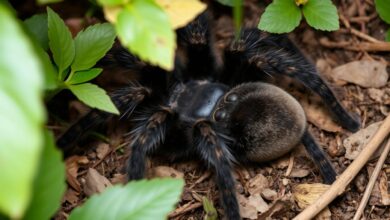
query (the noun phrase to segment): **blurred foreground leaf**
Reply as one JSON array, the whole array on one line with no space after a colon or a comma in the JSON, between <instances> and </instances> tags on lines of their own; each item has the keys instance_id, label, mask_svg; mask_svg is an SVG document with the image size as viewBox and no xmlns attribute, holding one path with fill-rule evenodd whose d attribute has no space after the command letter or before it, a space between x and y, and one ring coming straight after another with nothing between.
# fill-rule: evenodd
<instances>
[{"instance_id":1,"label":"blurred foreground leaf","mask_svg":"<svg viewBox=\"0 0 390 220\"><path fill-rule=\"evenodd\" d=\"M61 204L61 200L66 187L65 180L65 166L62 159L62 155L55 145L54 137L50 132L46 131L44 148L41 156L39 168L35 180L32 200L23 220L50 219L54 215Z\"/></svg>"},{"instance_id":2,"label":"blurred foreground leaf","mask_svg":"<svg viewBox=\"0 0 390 220\"><path fill-rule=\"evenodd\" d=\"M175 33L170 24L169 18L165 12L152 0L132 0L131 4L127 4L124 9L120 11L117 18L116 29L122 44L129 48L131 52L137 55L144 60L168 70L172 70L174 62L174 53L176 46L176 38Z\"/></svg>"},{"instance_id":3,"label":"blurred foreground leaf","mask_svg":"<svg viewBox=\"0 0 390 220\"><path fill-rule=\"evenodd\" d=\"M0 171L1 175L0 182L0 212L4 213L12 218L21 218L27 207L31 198L32 186L38 165L38 161L43 141L43 124L45 119L43 106L41 101L42 95L43 85L42 69L32 46L30 42L16 20L12 15L4 6L0 4L0 101L1 105L0 110Z\"/></svg>"},{"instance_id":4,"label":"blurred foreground leaf","mask_svg":"<svg viewBox=\"0 0 390 220\"><path fill-rule=\"evenodd\" d=\"M174 206L178 201L184 185L184 181L181 179L155 179L151 180L133 181L124 186L117 185L110 188L103 192L102 194L91 197L84 205L74 210L69 217L69 220L87 220L91 219L98 220L114 219L119 220L137 219L148 220L164 220L169 212L173 210Z\"/></svg>"}]
</instances>

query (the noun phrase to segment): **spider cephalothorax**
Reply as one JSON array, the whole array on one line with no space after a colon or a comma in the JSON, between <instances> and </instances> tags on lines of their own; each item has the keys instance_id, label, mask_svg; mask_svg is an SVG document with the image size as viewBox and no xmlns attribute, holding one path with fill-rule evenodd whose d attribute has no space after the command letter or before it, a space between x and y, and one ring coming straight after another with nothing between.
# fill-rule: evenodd
<instances>
[{"instance_id":1,"label":"spider cephalothorax","mask_svg":"<svg viewBox=\"0 0 390 220\"><path fill-rule=\"evenodd\" d=\"M270 35L255 29L243 29L240 37L223 50L222 57L217 58L213 45L213 31L209 24L209 19L207 12L198 17L195 21L177 31L178 37L178 49L174 71L168 73L158 68L145 64L123 49L113 49L107 59L117 65L135 70L140 80L112 93L112 98L122 114L122 119L129 119L133 124L129 134L131 153L127 167L129 180L144 178L147 156L156 153L165 154L175 158L196 156L208 164L215 174L222 204L227 219L240 219L238 205L235 193L235 183L231 172L233 163L252 162L262 162L274 159L288 152L299 143L302 142L323 176L325 183L334 182L336 174L330 162L307 130L307 122L302 108L294 98L281 89L269 84L258 82L264 75L282 74L296 79L318 94L330 108L339 123L345 128L354 131L360 126L339 103L330 89L319 76L312 64L308 62L295 46L283 35ZM61 136L57 143L69 154L71 147L79 137L81 133L104 121L108 114L93 110ZM222 60L222 66L218 60Z\"/></svg>"}]
</instances>

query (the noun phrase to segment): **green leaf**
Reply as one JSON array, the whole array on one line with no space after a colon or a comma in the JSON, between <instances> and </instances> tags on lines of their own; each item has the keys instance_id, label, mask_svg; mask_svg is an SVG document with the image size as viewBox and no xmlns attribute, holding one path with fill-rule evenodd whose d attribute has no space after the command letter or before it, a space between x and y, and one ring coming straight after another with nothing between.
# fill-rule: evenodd
<instances>
[{"instance_id":1,"label":"green leaf","mask_svg":"<svg viewBox=\"0 0 390 220\"><path fill-rule=\"evenodd\" d=\"M327 31L334 31L339 29L339 21L337 9L335 5L329 0L309 0L303 7L303 13L306 20L308 24L316 29Z\"/></svg>"},{"instance_id":2,"label":"green leaf","mask_svg":"<svg viewBox=\"0 0 390 220\"><path fill-rule=\"evenodd\" d=\"M152 64L158 65L167 70L172 70L174 62L174 53L176 45L175 34L170 25L168 16L162 9L151 0L134 0L119 13L116 26L119 37L123 45L126 45L131 51L142 59L148 61Z\"/></svg>"},{"instance_id":3,"label":"green leaf","mask_svg":"<svg viewBox=\"0 0 390 220\"><path fill-rule=\"evenodd\" d=\"M42 5L43 4L48 4L61 2L64 0L37 0L37 3Z\"/></svg>"},{"instance_id":4,"label":"green leaf","mask_svg":"<svg viewBox=\"0 0 390 220\"><path fill-rule=\"evenodd\" d=\"M93 69L82 71L75 72L73 76L65 83L70 84L78 84L86 82L91 80L97 77L102 71L102 69L100 68L93 68Z\"/></svg>"},{"instance_id":5,"label":"green leaf","mask_svg":"<svg viewBox=\"0 0 390 220\"><path fill-rule=\"evenodd\" d=\"M45 145L41 156L38 174L35 178L33 194L32 200L23 220L50 219L54 215L61 204L61 200L66 188L65 179L65 165L64 165L61 152L56 148L54 138L51 132L45 131Z\"/></svg>"},{"instance_id":6,"label":"green leaf","mask_svg":"<svg viewBox=\"0 0 390 220\"><path fill-rule=\"evenodd\" d=\"M106 6L116 6L125 4L129 2L129 0L97 0L99 4Z\"/></svg>"},{"instance_id":7,"label":"green leaf","mask_svg":"<svg viewBox=\"0 0 390 220\"><path fill-rule=\"evenodd\" d=\"M68 85L68 87L76 97L87 105L91 107L95 108L112 113L117 114L119 114L119 112L115 106L112 102L110 98L103 89L102 89L96 85L89 83L83 83L85 84L72 85Z\"/></svg>"},{"instance_id":8,"label":"green leaf","mask_svg":"<svg viewBox=\"0 0 390 220\"><path fill-rule=\"evenodd\" d=\"M213 204L207 197L203 197L202 199L203 207L204 211L205 209L206 214L204 219L207 220L217 220L218 218L218 213Z\"/></svg>"},{"instance_id":9,"label":"green leaf","mask_svg":"<svg viewBox=\"0 0 390 220\"><path fill-rule=\"evenodd\" d=\"M74 61L71 67L73 72L82 70L86 70L94 66L98 60L102 58L112 46L114 42L116 35L114 27L108 23L102 24L96 24L92 26L89 26L86 30L79 32L75 39L75 49L76 53Z\"/></svg>"},{"instance_id":10,"label":"green leaf","mask_svg":"<svg viewBox=\"0 0 390 220\"><path fill-rule=\"evenodd\" d=\"M167 215L174 207L178 200L183 188L184 182L182 179L154 179L152 180L143 180L129 183L125 186L115 186L108 189L100 195L96 195L92 197L81 207L74 210L69 217L69 220L85 220L89 219L100 220L110 219L123 220L133 219L152 220L165 220Z\"/></svg>"},{"instance_id":11,"label":"green leaf","mask_svg":"<svg viewBox=\"0 0 390 220\"><path fill-rule=\"evenodd\" d=\"M44 71L45 81L45 90L52 90L58 88L58 83L59 85L57 71L53 65L49 56L45 51L45 48L48 49L48 40L47 15L41 14L37 16L33 16L25 21L24 23L27 28L27 31L32 40L35 51L38 56L41 63Z\"/></svg>"},{"instance_id":12,"label":"green leaf","mask_svg":"<svg viewBox=\"0 0 390 220\"><path fill-rule=\"evenodd\" d=\"M25 20L24 22L27 28L31 34L39 43L44 50L48 50L49 46L48 33L48 26L47 15L45 14L37 14Z\"/></svg>"},{"instance_id":13,"label":"green leaf","mask_svg":"<svg viewBox=\"0 0 390 220\"><path fill-rule=\"evenodd\" d=\"M1 175L0 182L0 212L9 216L14 219L21 218L28 205L31 198L31 194L34 177L37 169L39 156L42 148L43 138L42 130L45 117L43 105L41 101L43 86L42 69L35 53L33 47L18 22L4 6L0 3L0 104L0 171Z\"/></svg>"},{"instance_id":14,"label":"green leaf","mask_svg":"<svg viewBox=\"0 0 390 220\"><path fill-rule=\"evenodd\" d=\"M389 28L386 33L385 38L386 41L389 42L390 42L390 28Z\"/></svg>"},{"instance_id":15,"label":"green leaf","mask_svg":"<svg viewBox=\"0 0 390 220\"><path fill-rule=\"evenodd\" d=\"M390 1L388 0L375 0L376 9L378 13L382 20L390 24Z\"/></svg>"},{"instance_id":16,"label":"green leaf","mask_svg":"<svg viewBox=\"0 0 390 220\"><path fill-rule=\"evenodd\" d=\"M298 26L300 22L302 17L300 9L295 4L293 0L275 0L269 5L267 7L265 11L262 15L258 27L259 29L273 33L285 33L290 32Z\"/></svg>"},{"instance_id":17,"label":"green leaf","mask_svg":"<svg viewBox=\"0 0 390 220\"><path fill-rule=\"evenodd\" d=\"M48 16L48 29L49 45L52 52L54 60L58 67L61 80L63 80L66 76L62 75L64 70L65 70L69 67L73 60L75 55L75 48L73 40L71 34L69 30L61 18L52 10L48 6L47 10Z\"/></svg>"},{"instance_id":18,"label":"green leaf","mask_svg":"<svg viewBox=\"0 0 390 220\"><path fill-rule=\"evenodd\" d=\"M51 62L49 55L41 48L36 48L36 52L39 57L44 72L45 80L45 90L54 90L54 89L58 88L59 83L56 70Z\"/></svg>"}]
</instances>

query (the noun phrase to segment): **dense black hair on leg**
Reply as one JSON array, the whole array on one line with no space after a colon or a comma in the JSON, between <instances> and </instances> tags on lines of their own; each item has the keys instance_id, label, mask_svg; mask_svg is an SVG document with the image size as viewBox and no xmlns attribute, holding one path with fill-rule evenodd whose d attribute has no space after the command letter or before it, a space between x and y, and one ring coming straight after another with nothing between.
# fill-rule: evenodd
<instances>
[{"instance_id":1,"label":"dense black hair on leg","mask_svg":"<svg viewBox=\"0 0 390 220\"><path fill-rule=\"evenodd\" d=\"M144 177L146 160L147 155L152 154L163 143L166 136L167 127L169 127L173 117L173 112L170 108L166 107L159 107L159 109L153 111L143 112L141 116L134 119L135 123L136 123L134 129L129 133L130 139L131 156L130 157L128 163L127 171L129 180L135 180L140 179Z\"/></svg>"},{"instance_id":2,"label":"dense black hair on leg","mask_svg":"<svg viewBox=\"0 0 390 220\"><path fill-rule=\"evenodd\" d=\"M57 139L57 146L63 150L65 156L69 156L77 150L73 146L88 132L92 130L105 123L113 115L108 113L100 111L96 109L92 109L92 110L82 117L75 123L62 135ZM129 117L133 112L136 107L143 101L151 96L152 92L149 88L141 86L140 84L133 82L127 86L117 90L110 95L114 103L119 110L122 118Z\"/></svg>"},{"instance_id":3,"label":"dense black hair on leg","mask_svg":"<svg viewBox=\"0 0 390 220\"><path fill-rule=\"evenodd\" d=\"M257 29L245 29L242 33L240 38L232 44L226 55L227 57L234 56L237 60L237 56L241 56L241 62L246 63L250 67L256 67L255 72L251 75L261 75L258 77L265 77L262 75L267 74L271 75L276 74L282 74L297 79L310 89L319 95L332 112L338 122L345 128L351 131L355 131L359 129L360 125L359 121L352 117L342 106L326 83L319 75L314 65L307 60L304 56L285 35L275 35L264 33Z\"/></svg>"},{"instance_id":4,"label":"dense black hair on leg","mask_svg":"<svg viewBox=\"0 0 390 220\"><path fill-rule=\"evenodd\" d=\"M332 165L330 161L323 151L318 145L315 140L310 133L306 130L302 138L302 142L313 161L317 166L319 169L321 174L324 179L324 183L328 184L332 184L336 179L337 174Z\"/></svg>"},{"instance_id":5,"label":"dense black hair on leg","mask_svg":"<svg viewBox=\"0 0 390 220\"><path fill-rule=\"evenodd\" d=\"M195 150L205 162L209 164L215 172L217 185L219 190L221 202L227 219L232 220L241 219L239 211L239 208L235 193L235 182L231 172L232 169L231 164L233 157L230 153L227 143L231 142L232 140L222 133L210 121L202 120L195 123L193 130L193 137Z\"/></svg>"}]
</instances>

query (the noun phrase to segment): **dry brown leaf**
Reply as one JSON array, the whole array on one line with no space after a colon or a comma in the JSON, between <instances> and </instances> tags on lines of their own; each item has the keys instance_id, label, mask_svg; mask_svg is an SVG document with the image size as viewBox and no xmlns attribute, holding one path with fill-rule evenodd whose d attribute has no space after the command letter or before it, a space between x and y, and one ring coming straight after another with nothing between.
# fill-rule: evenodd
<instances>
[{"instance_id":1,"label":"dry brown leaf","mask_svg":"<svg viewBox=\"0 0 390 220\"><path fill-rule=\"evenodd\" d=\"M293 196L295 200L300 208L305 208L318 199L330 186L325 184L317 183L313 183L315 184L300 184L293 187Z\"/></svg>"},{"instance_id":2,"label":"dry brown leaf","mask_svg":"<svg viewBox=\"0 0 390 220\"><path fill-rule=\"evenodd\" d=\"M114 173L113 178L110 178L110 182L115 185L116 184L118 184L123 183L123 184L127 182L127 176L124 174L115 174Z\"/></svg>"},{"instance_id":3,"label":"dry brown leaf","mask_svg":"<svg viewBox=\"0 0 390 220\"><path fill-rule=\"evenodd\" d=\"M276 191L275 191L271 189L267 188L265 189L261 192L261 196L266 199L269 200L276 200L278 195Z\"/></svg>"},{"instance_id":4,"label":"dry brown leaf","mask_svg":"<svg viewBox=\"0 0 390 220\"><path fill-rule=\"evenodd\" d=\"M79 196L78 198L79 193L74 190L70 188L68 188L64 196L64 200L71 204L72 205L76 205L79 200Z\"/></svg>"},{"instance_id":5,"label":"dry brown leaf","mask_svg":"<svg viewBox=\"0 0 390 220\"><path fill-rule=\"evenodd\" d=\"M257 174L256 176L251 179L246 183L246 187L251 195L257 194L262 192L262 190L269 187L269 182L265 176L261 174Z\"/></svg>"},{"instance_id":6,"label":"dry brown leaf","mask_svg":"<svg viewBox=\"0 0 390 220\"><path fill-rule=\"evenodd\" d=\"M184 176L185 175L181 172L171 167L165 166L156 166L158 167L154 167L148 172L148 176L149 178L164 177L179 178L183 178Z\"/></svg>"},{"instance_id":7,"label":"dry brown leaf","mask_svg":"<svg viewBox=\"0 0 390 220\"><path fill-rule=\"evenodd\" d=\"M288 167L289 163L289 159L290 160L288 155L286 155L282 157L271 163L272 167L279 169L283 169Z\"/></svg>"},{"instance_id":8,"label":"dry brown leaf","mask_svg":"<svg viewBox=\"0 0 390 220\"><path fill-rule=\"evenodd\" d=\"M112 185L107 178L99 174L95 169L91 168L89 168L85 179L84 190L85 194L88 196L90 196L96 193L100 193L104 191L105 189L106 188Z\"/></svg>"},{"instance_id":9,"label":"dry brown leaf","mask_svg":"<svg viewBox=\"0 0 390 220\"><path fill-rule=\"evenodd\" d=\"M294 168L291 172L289 176L290 177L301 178L305 177L310 174L310 171L305 169L298 168Z\"/></svg>"},{"instance_id":10,"label":"dry brown leaf","mask_svg":"<svg viewBox=\"0 0 390 220\"><path fill-rule=\"evenodd\" d=\"M370 88L379 88L386 85L389 76L386 70L386 64L377 61L371 60L362 60L360 61L354 61L340 66L333 69L333 76L337 79L342 80L359 85L363 87Z\"/></svg>"},{"instance_id":11,"label":"dry brown leaf","mask_svg":"<svg viewBox=\"0 0 390 220\"><path fill-rule=\"evenodd\" d=\"M368 142L378 129L382 122L376 122L363 129L362 129L355 133L350 136L343 141L343 144L346 149L345 158L352 160L355 159L362 150L367 144Z\"/></svg>"},{"instance_id":12,"label":"dry brown leaf","mask_svg":"<svg viewBox=\"0 0 390 220\"><path fill-rule=\"evenodd\" d=\"M266 212L269 208L268 204L266 203L260 195L261 194L257 194L249 196L248 200L250 205L254 206L258 212L262 213Z\"/></svg>"},{"instance_id":13,"label":"dry brown leaf","mask_svg":"<svg viewBox=\"0 0 390 220\"><path fill-rule=\"evenodd\" d=\"M103 143L103 142L99 144L96 149L97 157L100 159L104 158L110 151L110 149L109 144L105 143Z\"/></svg>"},{"instance_id":14,"label":"dry brown leaf","mask_svg":"<svg viewBox=\"0 0 390 220\"><path fill-rule=\"evenodd\" d=\"M334 122L324 106L320 103L311 101L310 102L308 98L303 98L299 100L306 114L308 121L312 123L317 127L323 130L330 132L338 132L342 131L342 128L335 122Z\"/></svg>"},{"instance_id":15,"label":"dry brown leaf","mask_svg":"<svg viewBox=\"0 0 390 220\"><path fill-rule=\"evenodd\" d=\"M379 187L381 194L381 203L386 206L390 205L390 194L388 192L388 183L386 174L383 172L381 172L381 175L379 179Z\"/></svg>"},{"instance_id":16,"label":"dry brown leaf","mask_svg":"<svg viewBox=\"0 0 390 220\"><path fill-rule=\"evenodd\" d=\"M290 210L292 205L291 201L277 200L276 201L272 203L269 207L268 211L267 211L259 216L258 220L264 220L275 219L274 216L287 210Z\"/></svg>"},{"instance_id":17,"label":"dry brown leaf","mask_svg":"<svg viewBox=\"0 0 390 220\"><path fill-rule=\"evenodd\" d=\"M250 204L249 199L240 194L237 194L237 197L239 205L240 213L241 217L251 219L257 219L257 212L256 207Z\"/></svg>"},{"instance_id":18,"label":"dry brown leaf","mask_svg":"<svg viewBox=\"0 0 390 220\"><path fill-rule=\"evenodd\" d=\"M88 164L89 162L88 158L84 156L79 156L75 155L77 156L72 156L66 159L65 163L66 167L66 179L69 185L78 192L81 192L81 185L77 179L79 167L79 164Z\"/></svg>"}]
</instances>

